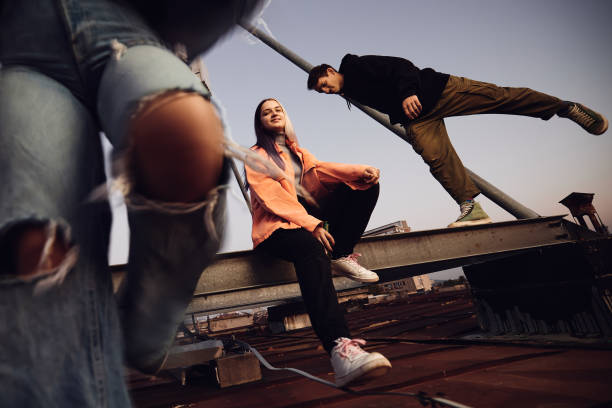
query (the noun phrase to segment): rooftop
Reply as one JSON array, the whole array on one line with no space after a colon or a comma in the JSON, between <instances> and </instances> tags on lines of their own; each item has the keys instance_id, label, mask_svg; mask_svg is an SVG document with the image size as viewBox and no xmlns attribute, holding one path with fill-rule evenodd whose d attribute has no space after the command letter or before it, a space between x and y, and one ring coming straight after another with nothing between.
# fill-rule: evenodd
<instances>
[{"instance_id":1,"label":"rooftop","mask_svg":"<svg viewBox=\"0 0 612 408\"><path fill-rule=\"evenodd\" d=\"M369 340L365 350L381 352L390 359L394 367L387 376L354 388L359 391L378 392L426 392L430 397L442 393L444 398L473 407L612 407L612 343L601 339L560 336L525 336L521 335L487 336L479 331L475 308L468 289L451 292L421 294L397 300L391 303L367 305L358 310L347 312L347 318L353 337ZM191 369L185 386L167 372L155 378L129 371L128 378L135 407L263 407L421 407L421 403L412 397L385 395L367 396L350 394L317 383L287 371L270 371L262 367L263 380L220 390L204 371L196 367ZM299 368L333 383L333 374L328 358L311 329L304 329L278 335L273 334L264 326L256 325L233 333L238 339L253 345L273 366ZM229 332L218 337L230 337Z\"/></svg>"}]
</instances>

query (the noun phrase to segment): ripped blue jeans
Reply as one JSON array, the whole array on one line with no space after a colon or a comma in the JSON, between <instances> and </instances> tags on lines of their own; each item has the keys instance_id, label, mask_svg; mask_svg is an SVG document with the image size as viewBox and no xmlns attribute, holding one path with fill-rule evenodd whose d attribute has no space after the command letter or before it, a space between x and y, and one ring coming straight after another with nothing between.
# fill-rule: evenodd
<instances>
[{"instance_id":1,"label":"ripped blue jeans","mask_svg":"<svg viewBox=\"0 0 612 408\"><path fill-rule=\"evenodd\" d=\"M208 205L180 214L144 209L129 212L131 232L128 279L120 311L115 300L107 260L111 216L107 201L88 202L89 193L105 182L99 131L104 131L117 150L125 147L129 118L141 99L173 88L193 92L208 98L209 92L182 61L169 52L136 13L116 2L101 0L6 0L0 6L0 245L0 391L2 404L18 407L123 407L131 405L124 379L124 351L144 365L155 365L163 359L200 274L218 249L218 240L212 238L202 219L211 213L218 234L222 230L224 202L221 193L214 197L214 209ZM47 227L48 239L65 240L74 251L72 262L61 271L53 270L25 280L15 274L13 232L26 225ZM169 276L181 283L173 298L164 296Z\"/></svg>"}]
</instances>

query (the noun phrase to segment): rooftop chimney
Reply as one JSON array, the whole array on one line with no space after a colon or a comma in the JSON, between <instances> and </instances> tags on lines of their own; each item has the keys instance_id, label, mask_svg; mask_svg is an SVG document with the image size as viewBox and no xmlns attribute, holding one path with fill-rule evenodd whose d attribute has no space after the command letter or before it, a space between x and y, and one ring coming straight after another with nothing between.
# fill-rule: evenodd
<instances>
[{"instance_id":1,"label":"rooftop chimney","mask_svg":"<svg viewBox=\"0 0 612 408\"><path fill-rule=\"evenodd\" d=\"M576 221L585 228L590 229L585 222L584 215L588 216L595 230L596 231L603 234L609 234L607 226L604 225L592 204L594 193L581 193L573 192L559 202L568 208Z\"/></svg>"}]
</instances>

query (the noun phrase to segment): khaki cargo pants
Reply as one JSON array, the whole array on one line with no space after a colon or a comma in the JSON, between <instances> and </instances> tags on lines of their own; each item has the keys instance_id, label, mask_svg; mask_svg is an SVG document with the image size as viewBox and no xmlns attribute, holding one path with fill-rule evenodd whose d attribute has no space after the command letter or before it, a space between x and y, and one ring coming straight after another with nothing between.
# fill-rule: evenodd
<instances>
[{"instance_id":1,"label":"khaki cargo pants","mask_svg":"<svg viewBox=\"0 0 612 408\"><path fill-rule=\"evenodd\" d=\"M565 105L558 98L526 88L501 87L488 83L476 81L461 77L451 76L438 102L430 113L405 125L407 135L413 148L429 166L432 174L453 198L458 204L477 195L481 192L472 181L452 145L446 130L444 121L444 117L480 114L509 114L535 117L548 120Z\"/></svg>"}]
</instances>

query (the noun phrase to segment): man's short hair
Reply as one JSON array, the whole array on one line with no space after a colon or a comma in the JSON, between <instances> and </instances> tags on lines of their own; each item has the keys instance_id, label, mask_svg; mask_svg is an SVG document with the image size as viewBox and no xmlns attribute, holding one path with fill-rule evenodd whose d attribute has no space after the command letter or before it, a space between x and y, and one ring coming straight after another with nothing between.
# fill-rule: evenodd
<instances>
[{"instance_id":1,"label":"man's short hair","mask_svg":"<svg viewBox=\"0 0 612 408\"><path fill-rule=\"evenodd\" d=\"M309 73L309 76L307 82L307 88L310 90L315 89L318 82L319 78L327 76L327 68L334 68L327 64L322 64L312 68Z\"/></svg>"}]
</instances>

